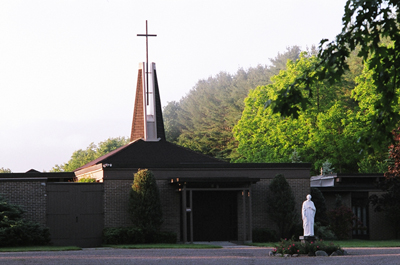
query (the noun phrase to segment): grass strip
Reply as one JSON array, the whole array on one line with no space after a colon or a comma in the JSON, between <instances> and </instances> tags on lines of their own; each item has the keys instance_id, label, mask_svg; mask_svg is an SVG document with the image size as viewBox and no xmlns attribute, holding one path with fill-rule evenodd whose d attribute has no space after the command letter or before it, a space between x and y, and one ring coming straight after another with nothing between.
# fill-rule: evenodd
<instances>
[{"instance_id":1,"label":"grass strip","mask_svg":"<svg viewBox=\"0 0 400 265\"><path fill-rule=\"evenodd\" d=\"M25 246L21 247L2 247L0 248L0 252L20 252L39 251L66 251L77 250L81 250L81 248L80 247L72 246Z\"/></svg>"},{"instance_id":2,"label":"grass strip","mask_svg":"<svg viewBox=\"0 0 400 265\"><path fill-rule=\"evenodd\" d=\"M342 248L345 247L400 247L400 240L363 240L353 239L351 240L341 240L329 241L341 246Z\"/></svg>"},{"instance_id":3,"label":"grass strip","mask_svg":"<svg viewBox=\"0 0 400 265\"><path fill-rule=\"evenodd\" d=\"M324 241L326 244L333 243L336 245L338 245L343 248L350 247L400 247L400 240L365 240L354 239L350 240L334 240ZM252 243L248 244L248 245L260 247L272 247L276 246L279 242L267 242L263 243Z\"/></svg>"},{"instance_id":4,"label":"grass strip","mask_svg":"<svg viewBox=\"0 0 400 265\"><path fill-rule=\"evenodd\" d=\"M220 246L204 244L132 244L130 245L103 245L103 247L119 248L124 249L160 249L164 248L177 249L202 249L219 248L223 248Z\"/></svg>"}]
</instances>

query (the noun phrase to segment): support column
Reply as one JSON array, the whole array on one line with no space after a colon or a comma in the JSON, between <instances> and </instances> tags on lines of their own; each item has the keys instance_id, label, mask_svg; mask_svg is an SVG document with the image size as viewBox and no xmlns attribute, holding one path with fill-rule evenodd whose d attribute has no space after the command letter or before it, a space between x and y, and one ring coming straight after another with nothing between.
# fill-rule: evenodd
<instances>
[{"instance_id":1,"label":"support column","mask_svg":"<svg viewBox=\"0 0 400 265\"><path fill-rule=\"evenodd\" d=\"M246 240L246 201L245 203L246 195L246 190L244 190L242 191L242 195L243 201L242 199L243 205L243 242L247 241Z\"/></svg>"},{"instance_id":2,"label":"support column","mask_svg":"<svg viewBox=\"0 0 400 265\"><path fill-rule=\"evenodd\" d=\"M190 204L190 235L191 243L193 244L194 239L193 238L193 198L192 200L193 195L193 191L191 189L189 194Z\"/></svg>"},{"instance_id":3,"label":"support column","mask_svg":"<svg viewBox=\"0 0 400 265\"><path fill-rule=\"evenodd\" d=\"M252 198L252 191L250 186L248 193L249 203L249 231L250 229L249 234L249 239L252 243L252 201L251 196Z\"/></svg>"},{"instance_id":4,"label":"support column","mask_svg":"<svg viewBox=\"0 0 400 265\"><path fill-rule=\"evenodd\" d=\"M186 204L186 185L184 185L182 189L182 222L183 232L182 230L183 238L183 243L187 243L187 221Z\"/></svg>"}]
</instances>

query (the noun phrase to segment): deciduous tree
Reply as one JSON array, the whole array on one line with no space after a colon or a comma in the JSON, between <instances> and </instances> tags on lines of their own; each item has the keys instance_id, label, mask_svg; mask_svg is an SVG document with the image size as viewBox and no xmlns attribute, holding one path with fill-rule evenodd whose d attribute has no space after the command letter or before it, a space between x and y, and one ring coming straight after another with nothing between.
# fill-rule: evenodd
<instances>
[{"instance_id":1,"label":"deciduous tree","mask_svg":"<svg viewBox=\"0 0 400 265\"><path fill-rule=\"evenodd\" d=\"M0 169L0 173L12 173L10 169L8 168L1 167Z\"/></svg>"},{"instance_id":2,"label":"deciduous tree","mask_svg":"<svg viewBox=\"0 0 400 265\"><path fill-rule=\"evenodd\" d=\"M398 14L400 2L391 0L362 1L348 0L346 4L342 21L343 25L342 32L336 36L335 40L331 42L325 39L320 42L319 51L320 62L300 76L285 88L281 90L276 98L271 104L274 113L280 113L284 116L298 117L301 109L305 109L310 103L310 99L316 96L312 89L313 83L326 79L332 84L339 81L349 68L348 59L352 51L359 49L358 53L369 66L371 70L371 78L376 89L377 98L373 106L376 111L372 116L370 127L371 132L368 138L362 139L368 144L377 144L379 149L381 142L391 138L390 133L398 124L400 116L398 111L399 99L400 75L398 69L400 69L400 50L399 46L400 40L400 32L399 28L400 18ZM301 92L305 90L306 94Z\"/></svg>"},{"instance_id":3,"label":"deciduous tree","mask_svg":"<svg viewBox=\"0 0 400 265\"><path fill-rule=\"evenodd\" d=\"M78 168L94 160L99 157L104 155L130 142L127 137L117 137L115 138L110 138L106 140L101 142L97 145L91 143L85 150L81 149L78 150L73 153L70 160L66 163L60 165L56 165L49 171L54 172L68 172L73 171Z\"/></svg>"}]
</instances>

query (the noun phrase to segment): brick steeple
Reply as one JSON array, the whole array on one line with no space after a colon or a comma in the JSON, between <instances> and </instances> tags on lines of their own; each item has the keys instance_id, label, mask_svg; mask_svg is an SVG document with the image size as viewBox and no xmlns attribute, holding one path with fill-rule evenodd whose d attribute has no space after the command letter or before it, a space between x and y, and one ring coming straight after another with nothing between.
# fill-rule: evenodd
<instances>
[{"instance_id":1,"label":"brick steeple","mask_svg":"<svg viewBox=\"0 0 400 265\"><path fill-rule=\"evenodd\" d=\"M142 139L146 141L154 141L165 140L165 133L163 121L161 103L155 64L152 62L150 75L145 75L145 63L140 63L139 66L135 102L130 142L138 139ZM146 76L149 76L148 91L147 89L145 80Z\"/></svg>"}]
</instances>

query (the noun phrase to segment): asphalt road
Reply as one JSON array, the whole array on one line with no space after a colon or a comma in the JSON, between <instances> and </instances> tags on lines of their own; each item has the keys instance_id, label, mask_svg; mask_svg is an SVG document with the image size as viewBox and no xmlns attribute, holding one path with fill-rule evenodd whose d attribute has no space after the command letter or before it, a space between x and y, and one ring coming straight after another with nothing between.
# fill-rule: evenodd
<instances>
[{"instance_id":1,"label":"asphalt road","mask_svg":"<svg viewBox=\"0 0 400 265\"><path fill-rule=\"evenodd\" d=\"M345 256L327 257L309 257L305 256L285 258L279 257L269 257L268 253L272 248L264 248L240 246L230 246L220 249L110 249L106 248L92 249L84 249L80 251L26 252L4 252L0 253L0 264L39 264L43 265L52 264L108 264L112 265L123 264L201 264L295 264L299 265L326 264L338 264L342 265L347 264L400 264L400 248L346 248L349 255Z\"/></svg>"}]
</instances>

